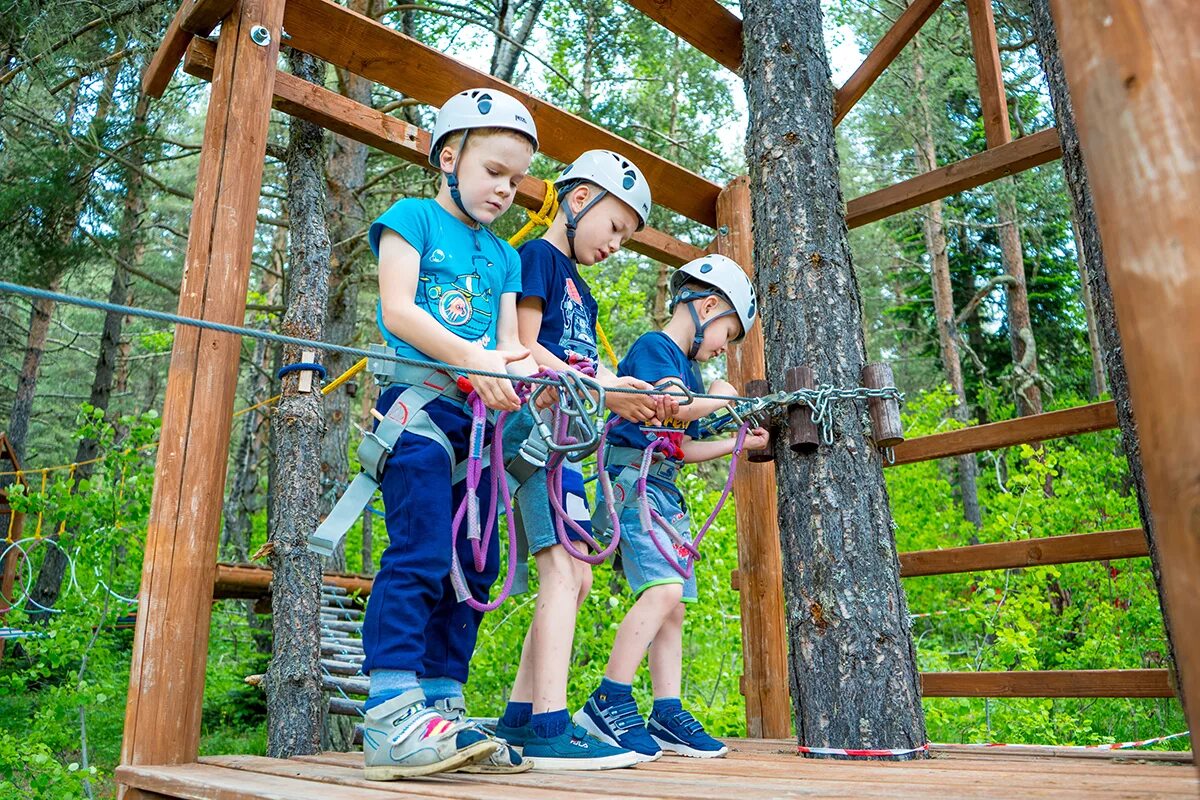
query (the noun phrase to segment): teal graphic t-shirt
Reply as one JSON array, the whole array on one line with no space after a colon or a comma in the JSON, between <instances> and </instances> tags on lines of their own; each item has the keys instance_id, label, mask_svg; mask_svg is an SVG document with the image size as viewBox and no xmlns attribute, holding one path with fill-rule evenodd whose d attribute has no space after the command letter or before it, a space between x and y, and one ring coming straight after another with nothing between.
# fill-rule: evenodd
<instances>
[{"instance_id":1,"label":"teal graphic t-shirt","mask_svg":"<svg viewBox=\"0 0 1200 800\"><path fill-rule=\"evenodd\" d=\"M445 328L460 337L489 349L495 349L501 294L521 291L521 261L515 250L486 228L474 229L460 221L431 199L410 198L396 202L373 223L369 231L369 243L377 258L379 253L379 241L384 228L394 231L420 254L420 268L415 301ZM377 324L387 344L395 349L398 355L417 358L429 358L402 339L404 331L392 332L385 327L380 303L377 307Z\"/></svg>"}]
</instances>

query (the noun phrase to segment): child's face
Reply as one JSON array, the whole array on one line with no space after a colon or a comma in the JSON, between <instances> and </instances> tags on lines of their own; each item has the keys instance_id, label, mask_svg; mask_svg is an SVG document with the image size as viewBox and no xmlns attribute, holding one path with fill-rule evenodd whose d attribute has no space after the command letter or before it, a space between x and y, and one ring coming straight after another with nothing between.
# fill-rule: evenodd
<instances>
[{"instance_id":1,"label":"child's face","mask_svg":"<svg viewBox=\"0 0 1200 800\"><path fill-rule=\"evenodd\" d=\"M726 352L729 343L742 334L741 325L738 317L734 313L715 320L705 329L704 336L695 360L705 362ZM702 322L706 321L719 314L732 310L731 306L721 298L711 296L698 301L696 305Z\"/></svg>"},{"instance_id":2,"label":"child's face","mask_svg":"<svg viewBox=\"0 0 1200 800\"><path fill-rule=\"evenodd\" d=\"M465 152L458 145L446 144L440 156L441 166L444 172L453 172L457 160L459 188L462 202L474 219L485 225L489 224L510 208L515 197L517 187L526 174L533 156L532 144L517 134L484 134L474 133L468 137Z\"/></svg>"},{"instance_id":3,"label":"child's face","mask_svg":"<svg viewBox=\"0 0 1200 800\"><path fill-rule=\"evenodd\" d=\"M639 220L635 212L625 203L609 193L592 207L578 224L575 237L574 248L577 263L587 266L596 264L617 252L636 230ZM586 184L573 189L565 199L575 211L581 210L597 191L596 187Z\"/></svg>"}]
</instances>

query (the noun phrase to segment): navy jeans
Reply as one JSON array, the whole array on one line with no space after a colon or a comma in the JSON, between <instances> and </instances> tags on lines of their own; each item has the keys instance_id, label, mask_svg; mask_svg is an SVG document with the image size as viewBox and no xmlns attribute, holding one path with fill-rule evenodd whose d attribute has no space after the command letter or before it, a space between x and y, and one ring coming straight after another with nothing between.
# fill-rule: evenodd
<instances>
[{"instance_id":1,"label":"navy jeans","mask_svg":"<svg viewBox=\"0 0 1200 800\"><path fill-rule=\"evenodd\" d=\"M390 545L382 556L367 606L363 630L365 659L362 671L368 675L372 669L407 670L425 677L449 677L466 684L482 614L457 601L451 581L451 527L455 509L465 493L465 480L452 487L452 466L441 443L405 431L387 462L381 486ZM476 573L465 522L459 535L458 551L467 585L475 598L485 601L499 571L499 533L493 532L484 570ZM468 453L471 419L459 403L439 398L424 407L435 424L445 432L459 461ZM376 408L385 415L403 388L393 386L382 393ZM490 500L489 471L485 469L479 492L481 514L486 514Z\"/></svg>"}]
</instances>

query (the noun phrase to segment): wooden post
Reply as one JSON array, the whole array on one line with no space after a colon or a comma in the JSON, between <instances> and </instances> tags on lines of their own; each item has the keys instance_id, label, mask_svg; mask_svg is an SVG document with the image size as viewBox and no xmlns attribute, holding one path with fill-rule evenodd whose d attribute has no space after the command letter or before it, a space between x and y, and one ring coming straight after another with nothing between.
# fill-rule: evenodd
<instances>
[{"instance_id":1,"label":"wooden post","mask_svg":"<svg viewBox=\"0 0 1200 800\"><path fill-rule=\"evenodd\" d=\"M771 425L769 429L770 441L767 447L761 450L749 451L747 460L754 463L766 463L774 461L773 448L778 435L778 429L777 425ZM750 397L762 397L770 394L769 382L763 379L756 379L745 382L743 392Z\"/></svg>"},{"instance_id":2,"label":"wooden post","mask_svg":"<svg viewBox=\"0 0 1200 800\"><path fill-rule=\"evenodd\" d=\"M788 414L789 446L793 452L805 454L814 452L820 444L820 433L813 419L813 410L808 406L801 403L791 407ZM816 389L815 372L808 366L796 366L788 369L785 375L785 391L792 392L802 389Z\"/></svg>"},{"instance_id":3,"label":"wooden post","mask_svg":"<svg viewBox=\"0 0 1200 800\"><path fill-rule=\"evenodd\" d=\"M898 401L890 398L873 397L868 399L868 405L872 426L872 438L876 446L882 448L894 447L904 441ZM873 363L865 365L862 371L862 385L867 388L878 389L895 386L892 368L887 363Z\"/></svg>"},{"instance_id":4,"label":"wooden post","mask_svg":"<svg viewBox=\"0 0 1200 800\"><path fill-rule=\"evenodd\" d=\"M1052 0L1051 4L1080 141L1092 193L1124 352L1161 568L1160 594L1166 601L1176 651L1178 682L1190 704L1184 707L1192 730L1200 730L1200 640L1193 627L1200 616L1200 498L1197 488L1197 465L1200 461L1200 365L1195 349L1200 337L1200 268L1200 231L1195 224L1195 209L1200 202L1200 162L1195 151L1200 134L1200 106L1195 95L1200 24L1192 0L1097 0L1087 3Z\"/></svg>"},{"instance_id":5,"label":"wooden post","mask_svg":"<svg viewBox=\"0 0 1200 800\"><path fill-rule=\"evenodd\" d=\"M239 338L180 325L176 333L169 373L137 617L121 763L126 765L187 763L197 759L216 553L240 346ZM197 181L178 313L236 325L243 320L284 0L242 0L222 26ZM145 798L137 789L125 789L123 798Z\"/></svg>"},{"instance_id":6,"label":"wooden post","mask_svg":"<svg viewBox=\"0 0 1200 800\"><path fill-rule=\"evenodd\" d=\"M743 656L742 690L746 701L747 735L751 737L784 738L791 735L780 545L777 514L775 469L772 463L746 463L740 466L734 484L736 511ZM719 195L716 212L719 228L716 251L735 260L753 277L753 246L751 233L749 179L743 176L732 181ZM761 322L727 355L730 382L741 387L750 380L765 374L763 327Z\"/></svg>"}]
</instances>

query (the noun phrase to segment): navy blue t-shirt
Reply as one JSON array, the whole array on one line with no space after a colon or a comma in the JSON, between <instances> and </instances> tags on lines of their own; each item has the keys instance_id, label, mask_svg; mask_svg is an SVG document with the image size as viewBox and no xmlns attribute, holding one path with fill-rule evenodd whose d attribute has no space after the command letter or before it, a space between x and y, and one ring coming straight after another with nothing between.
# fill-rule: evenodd
<instances>
[{"instance_id":1,"label":"navy blue t-shirt","mask_svg":"<svg viewBox=\"0 0 1200 800\"><path fill-rule=\"evenodd\" d=\"M671 377L678 378L693 392L704 392L704 387L700 377L697 363L690 360L680 347L665 333L656 331L647 333L638 338L618 366L618 376L629 376L654 384ZM639 425L623 420L614 425L607 438L611 445L644 449L655 439L662 435L682 432L693 439L699 436L699 424L695 421L688 423L670 418L658 427Z\"/></svg>"},{"instance_id":2,"label":"navy blue t-shirt","mask_svg":"<svg viewBox=\"0 0 1200 800\"><path fill-rule=\"evenodd\" d=\"M552 244L541 238L525 243L518 251L521 261L521 291L519 297L537 297L543 302L542 322L538 335L538 342L557 357L566 361L571 353L590 359L594 362L598 360L596 333L598 306L587 284L580 275L575 263Z\"/></svg>"}]
</instances>

